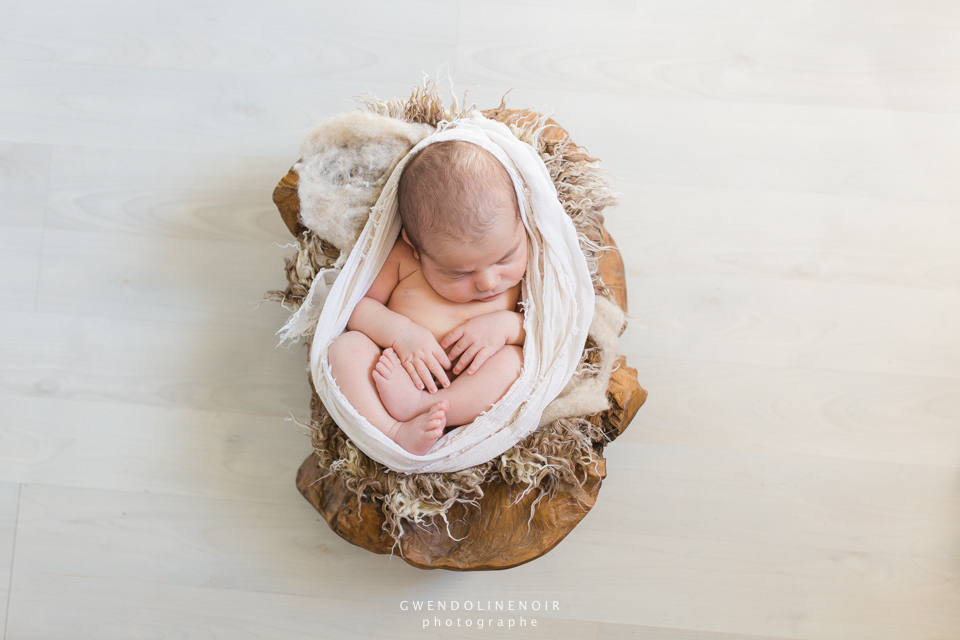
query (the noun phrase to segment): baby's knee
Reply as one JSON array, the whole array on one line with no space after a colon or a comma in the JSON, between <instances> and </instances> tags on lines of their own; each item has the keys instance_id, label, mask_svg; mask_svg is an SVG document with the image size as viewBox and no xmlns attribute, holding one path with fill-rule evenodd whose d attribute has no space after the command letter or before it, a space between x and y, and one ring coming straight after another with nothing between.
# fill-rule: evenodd
<instances>
[{"instance_id":1,"label":"baby's knee","mask_svg":"<svg viewBox=\"0 0 960 640\"><path fill-rule=\"evenodd\" d=\"M515 377L519 377L523 363L523 350L521 346L513 345L505 345L498 355L502 355L508 366L510 371L514 373Z\"/></svg>"},{"instance_id":2,"label":"baby's knee","mask_svg":"<svg viewBox=\"0 0 960 640\"><path fill-rule=\"evenodd\" d=\"M347 331L336 338L330 345L328 355L331 366L335 367L339 363L348 364L370 356L375 352L379 358L380 348L364 333L357 331Z\"/></svg>"}]
</instances>

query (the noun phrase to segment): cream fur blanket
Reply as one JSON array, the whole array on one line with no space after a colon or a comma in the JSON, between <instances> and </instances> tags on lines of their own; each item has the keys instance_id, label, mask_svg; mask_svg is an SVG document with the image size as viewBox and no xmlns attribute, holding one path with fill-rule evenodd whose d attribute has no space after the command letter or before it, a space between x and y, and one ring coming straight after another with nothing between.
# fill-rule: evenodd
<instances>
[{"instance_id":1,"label":"cream fur blanket","mask_svg":"<svg viewBox=\"0 0 960 640\"><path fill-rule=\"evenodd\" d=\"M537 428L545 409L566 387L578 365L594 312L594 294L590 274L572 222L559 202L555 186L537 151L515 137L506 126L473 112L468 117L441 124L436 132L420 141L392 170L355 245L344 249L330 276L318 273L304 307L316 309L318 300L309 305L311 296L325 298L315 327L310 360L314 385L325 407L342 430L364 453L393 470L404 473L451 472L482 464L505 452ZM396 200L396 183L406 162L424 146L447 140L462 140L479 145L497 157L511 174L529 240L528 265L523 287L526 338L523 369L518 380L498 403L471 423L444 435L425 456L418 456L406 451L365 420L346 400L333 379L327 359L329 344L343 332L356 304L363 298L382 266L400 231Z\"/></svg>"}]
</instances>

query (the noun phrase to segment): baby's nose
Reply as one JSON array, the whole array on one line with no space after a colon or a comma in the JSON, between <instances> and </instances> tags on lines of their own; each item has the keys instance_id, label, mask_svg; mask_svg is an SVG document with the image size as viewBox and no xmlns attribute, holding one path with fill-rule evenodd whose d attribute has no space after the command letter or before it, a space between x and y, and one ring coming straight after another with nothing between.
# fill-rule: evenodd
<instances>
[{"instance_id":1,"label":"baby's nose","mask_svg":"<svg viewBox=\"0 0 960 640\"><path fill-rule=\"evenodd\" d=\"M479 291L484 292L493 290L499 285L500 279L498 275L490 271L486 271L479 274L477 278L477 287Z\"/></svg>"}]
</instances>

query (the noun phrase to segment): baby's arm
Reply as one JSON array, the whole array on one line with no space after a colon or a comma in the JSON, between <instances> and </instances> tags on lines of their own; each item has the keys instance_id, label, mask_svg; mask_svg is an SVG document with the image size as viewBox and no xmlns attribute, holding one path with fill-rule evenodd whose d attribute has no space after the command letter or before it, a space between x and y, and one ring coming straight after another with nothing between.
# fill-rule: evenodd
<instances>
[{"instance_id":1,"label":"baby's arm","mask_svg":"<svg viewBox=\"0 0 960 640\"><path fill-rule=\"evenodd\" d=\"M506 323L507 331L505 344L512 345L523 346L525 339L524 318L523 312L506 311L496 312L509 315L506 319Z\"/></svg>"},{"instance_id":2,"label":"baby's arm","mask_svg":"<svg viewBox=\"0 0 960 640\"><path fill-rule=\"evenodd\" d=\"M523 327L524 317L522 313L503 310L477 316L463 323L444 337L440 344L441 348L446 349L452 347L448 354L451 361L461 356L452 372L458 374L465 369L467 374L474 374L485 361L506 345L523 346L525 338L525 331Z\"/></svg>"},{"instance_id":3,"label":"baby's arm","mask_svg":"<svg viewBox=\"0 0 960 640\"><path fill-rule=\"evenodd\" d=\"M436 386L430 373L434 374L445 388L451 384L443 368L450 368L451 362L430 331L386 307L392 293L399 283L403 247L402 240L398 239L380 272L363 299L357 305L347 324L347 329L362 332L381 348L392 347L397 353L403 365L419 390L426 388L432 393L436 392Z\"/></svg>"},{"instance_id":4,"label":"baby's arm","mask_svg":"<svg viewBox=\"0 0 960 640\"><path fill-rule=\"evenodd\" d=\"M355 308L347 324L347 329L359 331L365 334L379 346L383 348L391 346L402 329L409 319L386 308L387 303L393 291L399 283L399 271L400 257L395 244L387 259L370 288Z\"/></svg>"}]
</instances>

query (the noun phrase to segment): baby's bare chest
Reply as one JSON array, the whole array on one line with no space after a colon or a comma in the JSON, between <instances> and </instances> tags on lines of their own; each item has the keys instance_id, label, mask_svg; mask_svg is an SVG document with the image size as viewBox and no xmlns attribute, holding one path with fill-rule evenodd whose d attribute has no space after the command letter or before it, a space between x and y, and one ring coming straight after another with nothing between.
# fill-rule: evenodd
<instances>
[{"instance_id":1,"label":"baby's bare chest","mask_svg":"<svg viewBox=\"0 0 960 640\"><path fill-rule=\"evenodd\" d=\"M448 300L436 293L423 276L418 268L414 273L401 280L392 293L386 306L391 310L404 316L429 330L439 342L451 331L473 317L502 310L514 310L519 293L519 285L516 291L510 291L494 300L487 302L478 301L463 303L459 303Z\"/></svg>"}]
</instances>

